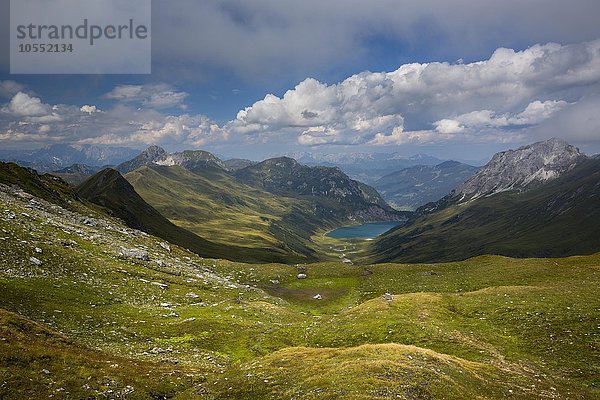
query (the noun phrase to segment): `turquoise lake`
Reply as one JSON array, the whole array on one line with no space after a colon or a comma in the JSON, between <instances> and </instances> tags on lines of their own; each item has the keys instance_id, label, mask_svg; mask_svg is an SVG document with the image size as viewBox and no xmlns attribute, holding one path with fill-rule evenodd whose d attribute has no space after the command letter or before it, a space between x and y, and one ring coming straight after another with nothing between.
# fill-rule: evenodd
<instances>
[{"instance_id":1,"label":"turquoise lake","mask_svg":"<svg viewBox=\"0 0 600 400\"><path fill-rule=\"evenodd\" d=\"M355 226L343 227L332 231L326 234L326 236L338 239L360 238L369 239L374 238L386 232L399 225L399 222L391 221L386 222L368 223Z\"/></svg>"}]
</instances>

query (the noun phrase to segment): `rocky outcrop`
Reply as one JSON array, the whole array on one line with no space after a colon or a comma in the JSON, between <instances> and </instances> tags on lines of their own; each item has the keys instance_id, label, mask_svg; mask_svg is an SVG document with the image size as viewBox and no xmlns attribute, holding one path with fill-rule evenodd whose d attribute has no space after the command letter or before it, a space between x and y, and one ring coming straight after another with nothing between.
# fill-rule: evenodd
<instances>
[{"instance_id":1,"label":"rocky outcrop","mask_svg":"<svg viewBox=\"0 0 600 400\"><path fill-rule=\"evenodd\" d=\"M145 150L132 160L123 163L116 167L116 169L123 174L133 171L138 168L143 166L155 164L158 161L165 159L169 154L162 148L158 146L151 146Z\"/></svg>"},{"instance_id":2,"label":"rocky outcrop","mask_svg":"<svg viewBox=\"0 0 600 400\"><path fill-rule=\"evenodd\" d=\"M480 197L508 191L524 191L540 183L555 179L572 169L587 157L575 147L562 140L556 139L552 139L536 143L496 154L489 163L476 174L462 185L451 196L459 201L468 201Z\"/></svg>"},{"instance_id":3,"label":"rocky outcrop","mask_svg":"<svg viewBox=\"0 0 600 400\"><path fill-rule=\"evenodd\" d=\"M133 171L141 167L151 165L172 166L177 165L192 171L197 168L213 168L226 170L226 167L222 160L208 152L199 150L195 151L185 151L177 153L169 153L159 146L151 146L135 158L118 166L116 169L123 174Z\"/></svg>"}]
</instances>

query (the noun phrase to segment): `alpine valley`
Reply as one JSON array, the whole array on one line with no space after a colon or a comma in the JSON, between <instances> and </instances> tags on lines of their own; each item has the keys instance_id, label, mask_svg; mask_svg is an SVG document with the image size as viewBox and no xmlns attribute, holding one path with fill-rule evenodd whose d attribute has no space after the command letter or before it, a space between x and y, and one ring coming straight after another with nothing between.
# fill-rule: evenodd
<instances>
[{"instance_id":1,"label":"alpine valley","mask_svg":"<svg viewBox=\"0 0 600 400\"><path fill-rule=\"evenodd\" d=\"M155 145L133 155L131 149L85 146L1 154L0 173L0 399L498 399L592 399L600 397L599 333L600 287L600 158L586 155L562 140L551 139L499 153L481 168L432 157L364 154L342 157L300 154L255 161L241 159L223 160L206 151L193 150L171 153ZM325 235L335 228L395 220L400 225L377 238L333 238Z\"/></svg>"}]
</instances>

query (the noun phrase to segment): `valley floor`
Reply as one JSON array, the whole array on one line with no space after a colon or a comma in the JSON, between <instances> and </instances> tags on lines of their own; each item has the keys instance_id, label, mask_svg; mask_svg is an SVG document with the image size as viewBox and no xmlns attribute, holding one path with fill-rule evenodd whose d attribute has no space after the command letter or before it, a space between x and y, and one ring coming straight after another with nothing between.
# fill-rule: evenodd
<instances>
[{"instance_id":1,"label":"valley floor","mask_svg":"<svg viewBox=\"0 0 600 400\"><path fill-rule=\"evenodd\" d=\"M600 399L600 296L600 255L559 259L513 259L486 255L461 262L430 265L389 264L360 266L342 260L352 257L353 245L322 241L321 246L341 261L294 266L275 264L255 265L205 259L94 213L80 215L0 184L0 399L58 398L198 399L505 399Z\"/></svg>"}]
</instances>

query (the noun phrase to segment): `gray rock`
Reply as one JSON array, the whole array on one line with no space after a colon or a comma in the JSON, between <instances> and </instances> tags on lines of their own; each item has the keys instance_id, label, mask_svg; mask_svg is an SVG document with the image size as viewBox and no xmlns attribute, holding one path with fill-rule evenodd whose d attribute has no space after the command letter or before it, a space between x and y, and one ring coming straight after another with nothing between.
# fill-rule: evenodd
<instances>
[{"instance_id":1,"label":"gray rock","mask_svg":"<svg viewBox=\"0 0 600 400\"><path fill-rule=\"evenodd\" d=\"M569 171L586 158L577 148L559 139L552 139L536 143L513 150L497 153L488 164L456 190L452 196L459 201L466 201L480 197L508 191L523 191L539 183L554 179Z\"/></svg>"},{"instance_id":2,"label":"gray rock","mask_svg":"<svg viewBox=\"0 0 600 400\"><path fill-rule=\"evenodd\" d=\"M165 290L168 289L169 286L166 284L158 282L152 282L149 284L156 286L160 287L160 288Z\"/></svg>"},{"instance_id":3,"label":"gray rock","mask_svg":"<svg viewBox=\"0 0 600 400\"><path fill-rule=\"evenodd\" d=\"M160 242L159 245L164 249L169 252L171 252L171 248L169 244L165 242Z\"/></svg>"},{"instance_id":4,"label":"gray rock","mask_svg":"<svg viewBox=\"0 0 600 400\"><path fill-rule=\"evenodd\" d=\"M43 263L43 262L35 257L30 257L30 262L35 265L37 266L41 266Z\"/></svg>"},{"instance_id":5,"label":"gray rock","mask_svg":"<svg viewBox=\"0 0 600 400\"><path fill-rule=\"evenodd\" d=\"M300 279L307 279L307 275L303 273L301 273L297 275L297 278Z\"/></svg>"},{"instance_id":6,"label":"gray rock","mask_svg":"<svg viewBox=\"0 0 600 400\"><path fill-rule=\"evenodd\" d=\"M138 259L144 261L149 261L149 256L147 250L129 249L122 248L120 252L121 252L122 255L126 257Z\"/></svg>"}]
</instances>

